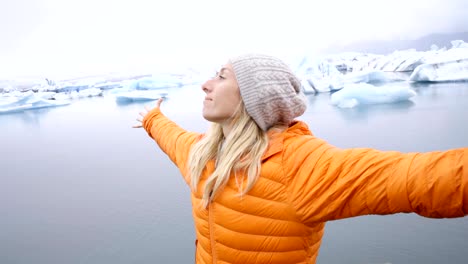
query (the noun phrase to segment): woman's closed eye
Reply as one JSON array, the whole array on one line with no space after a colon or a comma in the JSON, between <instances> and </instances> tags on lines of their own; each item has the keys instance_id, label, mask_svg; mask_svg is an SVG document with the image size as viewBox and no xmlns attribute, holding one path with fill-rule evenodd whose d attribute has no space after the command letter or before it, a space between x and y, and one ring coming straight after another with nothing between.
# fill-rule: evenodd
<instances>
[{"instance_id":1,"label":"woman's closed eye","mask_svg":"<svg viewBox=\"0 0 468 264\"><path fill-rule=\"evenodd\" d=\"M223 77L222 73L221 75L220 72L216 71L214 78L225 79L226 79L224 75Z\"/></svg>"}]
</instances>

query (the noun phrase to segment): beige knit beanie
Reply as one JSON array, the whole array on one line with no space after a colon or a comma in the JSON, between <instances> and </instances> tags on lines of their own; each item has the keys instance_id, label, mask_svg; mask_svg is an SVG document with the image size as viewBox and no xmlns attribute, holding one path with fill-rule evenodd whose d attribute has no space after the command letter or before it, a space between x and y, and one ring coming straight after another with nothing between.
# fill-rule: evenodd
<instances>
[{"instance_id":1,"label":"beige knit beanie","mask_svg":"<svg viewBox=\"0 0 468 264\"><path fill-rule=\"evenodd\" d=\"M284 62L277 58L270 56L258 54L248 54L230 59L239 87L240 93L248 113L262 130L266 131L271 127L275 125L289 125L293 119L301 115L305 112L307 105L305 96L302 91L300 80L296 77L288 66Z\"/></svg>"}]
</instances>

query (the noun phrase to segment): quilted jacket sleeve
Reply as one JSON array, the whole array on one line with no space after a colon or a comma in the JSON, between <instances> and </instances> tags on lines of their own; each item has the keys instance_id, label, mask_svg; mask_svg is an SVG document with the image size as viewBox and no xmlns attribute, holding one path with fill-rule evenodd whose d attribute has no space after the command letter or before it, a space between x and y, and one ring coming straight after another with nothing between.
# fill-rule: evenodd
<instances>
[{"instance_id":1,"label":"quilted jacket sleeve","mask_svg":"<svg viewBox=\"0 0 468 264\"><path fill-rule=\"evenodd\" d=\"M186 182L189 184L190 182L187 171L187 163L188 157L191 147L201 136L201 134L190 132L188 132L180 127L161 113L160 109L155 108L145 116L142 123L149 136L155 140L163 152L165 152L180 170Z\"/></svg>"},{"instance_id":2,"label":"quilted jacket sleeve","mask_svg":"<svg viewBox=\"0 0 468 264\"><path fill-rule=\"evenodd\" d=\"M386 152L369 149L340 149L312 136L303 136L291 143L285 150L284 157L290 157L285 162L285 170L290 180L289 188L291 196L291 201L302 221L308 223L338 219L370 214L416 213L428 217L439 218L460 217L468 214L468 148L455 149L442 152L414 153Z\"/></svg>"}]
</instances>

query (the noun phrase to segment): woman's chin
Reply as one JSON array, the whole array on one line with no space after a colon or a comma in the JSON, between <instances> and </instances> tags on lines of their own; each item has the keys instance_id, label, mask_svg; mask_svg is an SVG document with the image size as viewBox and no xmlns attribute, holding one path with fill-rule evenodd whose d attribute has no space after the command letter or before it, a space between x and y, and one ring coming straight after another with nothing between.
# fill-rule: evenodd
<instances>
[{"instance_id":1,"label":"woman's chin","mask_svg":"<svg viewBox=\"0 0 468 264\"><path fill-rule=\"evenodd\" d=\"M203 113L202 115L204 119L210 122L216 122L214 121L215 119L213 117L208 114Z\"/></svg>"}]
</instances>

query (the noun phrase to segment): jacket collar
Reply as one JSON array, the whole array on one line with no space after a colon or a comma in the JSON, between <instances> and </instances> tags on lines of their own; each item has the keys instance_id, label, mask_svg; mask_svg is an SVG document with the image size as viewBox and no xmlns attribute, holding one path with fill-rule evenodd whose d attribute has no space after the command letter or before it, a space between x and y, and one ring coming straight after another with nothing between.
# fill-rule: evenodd
<instances>
[{"instance_id":1,"label":"jacket collar","mask_svg":"<svg viewBox=\"0 0 468 264\"><path fill-rule=\"evenodd\" d=\"M267 132L269 139L269 144L267 149L263 155L261 160L263 161L276 154L283 150L284 143L284 139L293 135L312 135L312 134L307 125L307 124L301 121L293 121L287 129L283 131L274 130L270 130Z\"/></svg>"}]
</instances>

